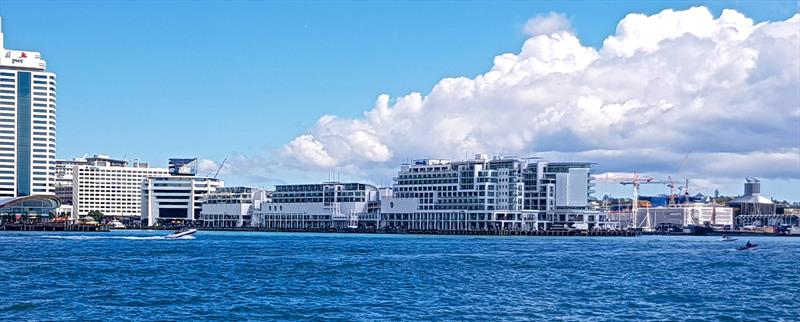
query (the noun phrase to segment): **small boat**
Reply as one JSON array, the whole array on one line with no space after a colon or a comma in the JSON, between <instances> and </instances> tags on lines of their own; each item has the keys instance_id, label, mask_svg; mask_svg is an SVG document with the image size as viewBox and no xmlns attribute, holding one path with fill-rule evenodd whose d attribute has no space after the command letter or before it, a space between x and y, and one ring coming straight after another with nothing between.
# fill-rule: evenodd
<instances>
[{"instance_id":1,"label":"small boat","mask_svg":"<svg viewBox=\"0 0 800 322\"><path fill-rule=\"evenodd\" d=\"M190 236L197 232L197 230L195 229L186 229L184 230L179 230L171 234L164 237L170 239L175 239L183 237Z\"/></svg>"},{"instance_id":2,"label":"small boat","mask_svg":"<svg viewBox=\"0 0 800 322\"><path fill-rule=\"evenodd\" d=\"M731 241L735 241L738 239L734 238L729 237L731 236L723 235L720 241L727 242Z\"/></svg>"},{"instance_id":3,"label":"small boat","mask_svg":"<svg viewBox=\"0 0 800 322\"><path fill-rule=\"evenodd\" d=\"M113 229L126 229L126 226L121 222L117 220L114 220L110 222L110 228Z\"/></svg>"},{"instance_id":4,"label":"small boat","mask_svg":"<svg viewBox=\"0 0 800 322\"><path fill-rule=\"evenodd\" d=\"M758 249L756 248L760 245L756 244L752 244L748 242L747 244L741 247L737 248L737 250L751 250Z\"/></svg>"}]
</instances>

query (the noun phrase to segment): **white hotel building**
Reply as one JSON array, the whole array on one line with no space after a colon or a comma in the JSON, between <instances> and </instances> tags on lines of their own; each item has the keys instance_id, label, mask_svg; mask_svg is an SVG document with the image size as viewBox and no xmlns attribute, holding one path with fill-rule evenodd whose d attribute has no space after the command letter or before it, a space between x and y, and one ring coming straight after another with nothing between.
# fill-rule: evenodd
<instances>
[{"instance_id":1,"label":"white hotel building","mask_svg":"<svg viewBox=\"0 0 800 322\"><path fill-rule=\"evenodd\" d=\"M262 203L260 209L256 210L252 217L251 226L268 229L322 229L334 227L341 228L364 226L376 226L380 207L379 190L376 186L360 183L327 182L318 184L307 184L277 185L270 202Z\"/></svg>"},{"instance_id":2,"label":"white hotel building","mask_svg":"<svg viewBox=\"0 0 800 322\"><path fill-rule=\"evenodd\" d=\"M0 30L0 198L47 194L53 194L55 173L56 135L56 74L45 71L46 63L40 52L4 49L3 33Z\"/></svg>"},{"instance_id":3,"label":"white hotel building","mask_svg":"<svg viewBox=\"0 0 800 322\"><path fill-rule=\"evenodd\" d=\"M168 175L167 168L151 168L148 163L134 162L130 167L128 161L112 159L104 155L96 155L84 160L73 160L71 170L64 170L64 176L71 172L72 180L72 194L73 216L82 215L87 215L89 211L95 210L102 212L104 216L119 217L140 217L142 212L141 203L142 184L147 178Z\"/></svg>"},{"instance_id":4,"label":"white hotel building","mask_svg":"<svg viewBox=\"0 0 800 322\"><path fill-rule=\"evenodd\" d=\"M590 174L592 164L587 162L551 162L533 158L499 157L490 158L479 153L473 160L455 161L425 159L402 165L393 187L393 196L381 198L380 223L381 228L416 230L541 230L577 228L588 229L609 225L604 214L588 209L590 194L594 192Z\"/></svg>"},{"instance_id":5,"label":"white hotel building","mask_svg":"<svg viewBox=\"0 0 800 322\"><path fill-rule=\"evenodd\" d=\"M218 188L213 192L204 195L202 203L200 217L203 227L238 227L251 226L251 219L255 211L259 210L263 202L269 202L269 195L263 190L255 188L239 186L241 187L224 187Z\"/></svg>"}]
</instances>

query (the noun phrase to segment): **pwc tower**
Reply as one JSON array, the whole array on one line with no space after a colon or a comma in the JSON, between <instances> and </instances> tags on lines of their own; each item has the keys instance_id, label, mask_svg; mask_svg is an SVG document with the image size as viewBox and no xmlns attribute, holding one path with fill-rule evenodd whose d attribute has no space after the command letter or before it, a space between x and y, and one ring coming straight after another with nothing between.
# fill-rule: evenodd
<instances>
[{"instance_id":1,"label":"pwc tower","mask_svg":"<svg viewBox=\"0 0 800 322\"><path fill-rule=\"evenodd\" d=\"M53 194L55 177L56 131L56 74L46 71L46 63L40 52L6 49L4 45L2 27L0 22L0 198L4 198L46 194Z\"/></svg>"}]
</instances>

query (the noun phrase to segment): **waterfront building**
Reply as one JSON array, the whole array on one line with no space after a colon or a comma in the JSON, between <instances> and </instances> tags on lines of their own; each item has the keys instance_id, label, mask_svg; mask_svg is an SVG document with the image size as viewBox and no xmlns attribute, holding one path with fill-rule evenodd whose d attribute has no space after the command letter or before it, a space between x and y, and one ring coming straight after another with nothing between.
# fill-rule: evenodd
<instances>
[{"instance_id":1,"label":"waterfront building","mask_svg":"<svg viewBox=\"0 0 800 322\"><path fill-rule=\"evenodd\" d=\"M195 224L200 218L204 195L224 186L223 181L213 177L204 177L196 176L196 159L170 159L169 175L156 176L147 178L141 185L141 219L146 226L155 226L167 223L178 222L188 224Z\"/></svg>"},{"instance_id":2,"label":"waterfront building","mask_svg":"<svg viewBox=\"0 0 800 322\"><path fill-rule=\"evenodd\" d=\"M10 198L0 198L0 226L4 223L10 222L29 221L46 221L53 215L55 215L57 210L60 206L60 200L53 195L35 195L31 196L26 196Z\"/></svg>"},{"instance_id":3,"label":"waterfront building","mask_svg":"<svg viewBox=\"0 0 800 322\"><path fill-rule=\"evenodd\" d=\"M653 230L660 226L667 225L682 228L693 226L713 226L719 228L733 228L734 222L734 215L733 208L706 204L683 204L667 207L654 207L656 208L642 207L638 208L633 226L642 228L646 230Z\"/></svg>"},{"instance_id":4,"label":"waterfront building","mask_svg":"<svg viewBox=\"0 0 800 322\"><path fill-rule=\"evenodd\" d=\"M760 180L753 178L746 178L743 195L728 202L735 210L737 227L785 226L791 226L800 224L800 216L790 213L778 213L776 205L771 199L761 195L761 189Z\"/></svg>"},{"instance_id":5,"label":"waterfront building","mask_svg":"<svg viewBox=\"0 0 800 322\"><path fill-rule=\"evenodd\" d=\"M251 219L255 211L261 208L262 203L270 201L268 193L261 189L246 187L221 187L212 192L208 193L203 196L200 215L200 219L203 227L238 227L251 226Z\"/></svg>"},{"instance_id":6,"label":"waterfront building","mask_svg":"<svg viewBox=\"0 0 800 322\"><path fill-rule=\"evenodd\" d=\"M5 49L2 31L0 28L0 198L5 198L54 193L56 141L56 73L46 71L46 63L40 52Z\"/></svg>"},{"instance_id":7,"label":"waterfront building","mask_svg":"<svg viewBox=\"0 0 800 322\"><path fill-rule=\"evenodd\" d=\"M73 171L75 165L83 165L87 164L87 160L84 158L73 158L72 160L58 159L55 160L55 182L54 191L56 196L61 200L62 206L73 206ZM72 209L68 212L72 213Z\"/></svg>"},{"instance_id":8,"label":"waterfront building","mask_svg":"<svg viewBox=\"0 0 800 322\"><path fill-rule=\"evenodd\" d=\"M379 188L373 185L362 183L325 182L317 184L305 184L277 185L272 195L271 202L262 203L260 209L256 210L252 218L252 226L270 229L318 229L335 227L340 228L373 227L378 226L378 213L380 209Z\"/></svg>"},{"instance_id":9,"label":"waterfront building","mask_svg":"<svg viewBox=\"0 0 800 322\"><path fill-rule=\"evenodd\" d=\"M587 229L608 227L615 224L607 221L604 213L590 209L589 198L593 192L593 183L590 175L592 162L552 162L535 158L497 157L491 158L483 154L477 154L473 160L454 161L431 159L416 160L411 164L402 164L394 183L391 196L381 199L380 221L381 227L400 229L425 230L538 230L578 228Z\"/></svg>"},{"instance_id":10,"label":"waterfront building","mask_svg":"<svg viewBox=\"0 0 800 322\"><path fill-rule=\"evenodd\" d=\"M770 214L776 214L776 208L771 199L761 195L761 189L760 180L753 178L746 178L746 181L744 185L744 195L729 201L728 204L737 209L737 216L744 216Z\"/></svg>"},{"instance_id":11,"label":"waterfront building","mask_svg":"<svg viewBox=\"0 0 800 322\"><path fill-rule=\"evenodd\" d=\"M135 162L131 164L125 160L113 159L105 155L96 155L89 158L75 160L72 164L72 171L64 170L65 176L71 171L72 180L71 188L72 192L73 217L84 216L93 210L102 212L104 216L122 218L140 217L142 212L141 203L142 184L146 178L167 175L167 168L151 168L148 163L140 162Z\"/></svg>"}]
</instances>

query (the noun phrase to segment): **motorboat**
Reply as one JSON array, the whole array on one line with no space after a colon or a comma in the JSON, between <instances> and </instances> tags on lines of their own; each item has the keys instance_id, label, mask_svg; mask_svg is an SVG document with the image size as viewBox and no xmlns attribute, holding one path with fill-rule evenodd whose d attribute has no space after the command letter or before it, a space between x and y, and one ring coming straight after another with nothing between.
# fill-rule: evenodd
<instances>
[{"instance_id":1,"label":"motorboat","mask_svg":"<svg viewBox=\"0 0 800 322\"><path fill-rule=\"evenodd\" d=\"M175 239L193 235L193 234L197 232L197 230L195 229L183 229L175 232L169 235L165 236L165 238L171 239Z\"/></svg>"},{"instance_id":2,"label":"motorboat","mask_svg":"<svg viewBox=\"0 0 800 322\"><path fill-rule=\"evenodd\" d=\"M110 228L113 229L126 229L126 226L121 222L117 220L114 220L110 222Z\"/></svg>"},{"instance_id":3,"label":"motorboat","mask_svg":"<svg viewBox=\"0 0 800 322\"><path fill-rule=\"evenodd\" d=\"M737 248L737 250L755 250L760 245L756 244L753 244L748 242L748 243L741 247Z\"/></svg>"},{"instance_id":4,"label":"motorboat","mask_svg":"<svg viewBox=\"0 0 800 322\"><path fill-rule=\"evenodd\" d=\"M731 238L730 236L724 235L723 235L720 241L727 242L734 241L738 240L735 238Z\"/></svg>"}]
</instances>

